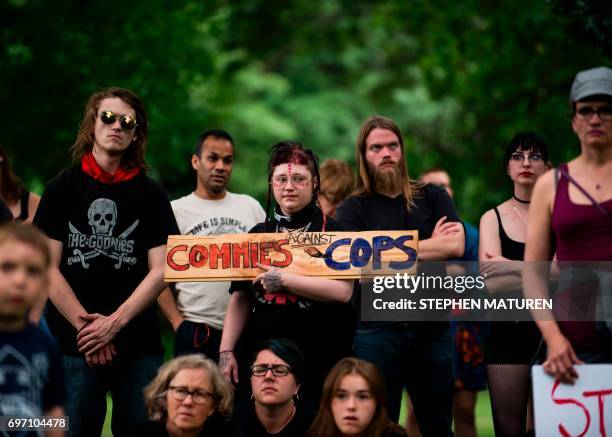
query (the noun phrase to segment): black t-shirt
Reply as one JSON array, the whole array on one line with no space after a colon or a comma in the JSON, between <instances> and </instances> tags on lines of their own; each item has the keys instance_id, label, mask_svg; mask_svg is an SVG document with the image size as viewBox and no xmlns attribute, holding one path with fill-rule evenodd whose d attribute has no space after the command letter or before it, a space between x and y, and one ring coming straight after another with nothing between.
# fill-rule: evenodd
<instances>
[{"instance_id":1,"label":"black t-shirt","mask_svg":"<svg viewBox=\"0 0 612 437\"><path fill-rule=\"evenodd\" d=\"M344 201L337 209L336 217L347 230L352 231L387 230L417 230L419 235L419 241L430 238L436 223L442 216L447 216L448 221L461 221L458 215L453 202L447 192L443 188L427 183L413 198L414 204L408 212L405 197L401 195L391 198L376 192L370 196L362 197L351 197Z\"/></svg>"},{"instance_id":2,"label":"black t-shirt","mask_svg":"<svg viewBox=\"0 0 612 437\"><path fill-rule=\"evenodd\" d=\"M246 326L241 336L242 360L252 360L251 351L259 343L269 339L285 337L294 341L306 357L309 369L303 388L306 399L313 407L318 403L323 382L327 373L339 359L352 355L352 346L355 324L355 316L350 304L320 302L291 293L282 293L266 294L259 284L254 287L250 281L233 281L229 292L242 291L249 295L252 307ZM299 217L293 225L311 232L320 232L323 228L323 216L319 208L311 204ZM342 231L340 223L326 216L325 232ZM259 223L249 233L266 233L266 223ZM279 222L273 222L267 226L268 232L280 231Z\"/></svg>"},{"instance_id":3,"label":"black t-shirt","mask_svg":"<svg viewBox=\"0 0 612 437\"><path fill-rule=\"evenodd\" d=\"M128 298L148 273L148 250L166 244L168 235L179 233L167 196L159 184L141 173L130 180L114 184L108 184L96 181L76 166L63 172L49 183L41 199L34 221L50 238L61 242L63 246L60 264L60 270L80 302L88 313L111 314ZM155 306L151 305L127 324L117 335L113 341L120 357L140 356L161 351ZM76 331L53 305L49 305L48 320L51 331L57 337L62 354L79 355L76 343Z\"/></svg>"},{"instance_id":4,"label":"black t-shirt","mask_svg":"<svg viewBox=\"0 0 612 437\"><path fill-rule=\"evenodd\" d=\"M268 433L257 418L254 405L252 401L248 401L237 406L234 414L233 421L242 432L245 437L300 437L304 436L310 427L315 417L314 411L303 405L297 405L295 414L292 420L279 433L273 434Z\"/></svg>"},{"instance_id":5,"label":"black t-shirt","mask_svg":"<svg viewBox=\"0 0 612 437\"><path fill-rule=\"evenodd\" d=\"M420 241L430 238L438 220L446 215L448 221L461 222L452 200L444 188L430 184L425 184L413 197L414 204L408 212L405 198L403 194L392 198L376 192L369 196L359 197L349 197L336 209L336 218L346 230L355 231L386 230L416 230ZM366 322L358 321L359 327L378 325L385 322ZM358 310L360 306L359 300L360 292L357 284L354 302ZM441 266L432 266L431 273L445 275L443 271L437 271Z\"/></svg>"},{"instance_id":6,"label":"black t-shirt","mask_svg":"<svg viewBox=\"0 0 612 437\"><path fill-rule=\"evenodd\" d=\"M59 353L51 338L39 328L28 324L25 329L15 332L0 332L0 416L38 417L46 411L57 406L63 406L65 393L64 377Z\"/></svg>"}]
</instances>

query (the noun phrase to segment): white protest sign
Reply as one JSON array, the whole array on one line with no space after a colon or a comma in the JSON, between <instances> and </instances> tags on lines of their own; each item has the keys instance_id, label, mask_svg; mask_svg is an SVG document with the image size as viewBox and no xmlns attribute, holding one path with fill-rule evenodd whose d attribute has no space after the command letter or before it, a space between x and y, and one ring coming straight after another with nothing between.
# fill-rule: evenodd
<instances>
[{"instance_id":1,"label":"white protest sign","mask_svg":"<svg viewBox=\"0 0 612 437\"><path fill-rule=\"evenodd\" d=\"M536 436L612 436L612 364L592 364L574 366L579 376L574 385L560 383L545 373L541 366L532 366L532 373Z\"/></svg>"}]
</instances>

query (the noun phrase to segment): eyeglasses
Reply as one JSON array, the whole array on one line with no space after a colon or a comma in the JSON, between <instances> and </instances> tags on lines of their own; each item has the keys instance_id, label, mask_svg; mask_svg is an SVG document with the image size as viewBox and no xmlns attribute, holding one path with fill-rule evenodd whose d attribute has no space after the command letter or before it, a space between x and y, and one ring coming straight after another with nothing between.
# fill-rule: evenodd
<instances>
[{"instance_id":1,"label":"eyeglasses","mask_svg":"<svg viewBox=\"0 0 612 437\"><path fill-rule=\"evenodd\" d=\"M121 128L128 131L133 130L138 126L136 122L136 117L132 116L124 114L125 115L115 114L112 110L103 110L100 114L100 118L103 123L108 125L113 124L119 117Z\"/></svg>"},{"instance_id":2,"label":"eyeglasses","mask_svg":"<svg viewBox=\"0 0 612 437\"><path fill-rule=\"evenodd\" d=\"M269 369L270 371L271 369L272 375L277 376L287 376L290 372L290 366L286 365L278 364L259 364L251 366L251 372L252 376L265 376Z\"/></svg>"},{"instance_id":3,"label":"eyeglasses","mask_svg":"<svg viewBox=\"0 0 612 437\"><path fill-rule=\"evenodd\" d=\"M285 188L287 184L290 180L293 187L300 189L304 189L312 179L303 175L297 174L292 174L290 179L284 175L280 175L272 179L272 184L274 188Z\"/></svg>"},{"instance_id":4,"label":"eyeglasses","mask_svg":"<svg viewBox=\"0 0 612 437\"><path fill-rule=\"evenodd\" d=\"M526 159L531 163L538 163L543 161L543 157L541 154L537 153L533 153L528 155L524 155L519 153L515 153L511 155L511 160L514 162L519 163L523 163L525 158Z\"/></svg>"},{"instance_id":5,"label":"eyeglasses","mask_svg":"<svg viewBox=\"0 0 612 437\"><path fill-rule=\"evenodd\" d=\"M576 109L576 113L577 118L588 121L592 118L594 114L597 114L600 119L607 121L612 120L612 107L608 106L602 106L597 109L590 106L584 106Z\"/></svg>"},{"instance_id":6,"label":"eyeglasses","mask_svg":"<svg viewBox=\"0 0 612 437\"><path fill-rule=\"evenodd\" d=\"M182 386L169 386L170 390L176 400L181 401L186 399L188 395L191 395L194 403L198 404L202 404L204 403L213 397L213 394L211 393L199 391L194 390L193 392L186 387Z\"/></svg>"}]
</instances>

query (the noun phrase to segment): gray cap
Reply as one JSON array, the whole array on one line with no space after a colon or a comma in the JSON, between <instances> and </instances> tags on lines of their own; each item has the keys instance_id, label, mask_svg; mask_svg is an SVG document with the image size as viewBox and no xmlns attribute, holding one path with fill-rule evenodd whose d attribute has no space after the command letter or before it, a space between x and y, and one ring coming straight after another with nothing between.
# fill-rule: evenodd
<instances>
[{"instance_id":1,"label":"gray cap","mask_svg":"<svg viewBox=\"0 0 612 437\"><path fill-rule=\"evenodd\" d=\"M596 68L582 71L577 74L573 82L570 94L570 103L578 101L590 96L597 95L604 95L612 97L612 69L603 66Z\"/></svg>"}]
</instances>

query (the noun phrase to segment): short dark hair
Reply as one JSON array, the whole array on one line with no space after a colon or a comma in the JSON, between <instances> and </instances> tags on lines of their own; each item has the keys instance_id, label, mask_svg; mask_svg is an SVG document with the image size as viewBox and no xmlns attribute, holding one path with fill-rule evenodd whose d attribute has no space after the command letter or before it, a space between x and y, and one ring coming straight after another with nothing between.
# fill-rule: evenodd
<instances>
[{"instance_id":1,"label":"short dark hair","mask_svg":"<svg viewBox=\"0 0 612 437\"><path fill-rule=\"evenodd\" d=\"M541 154L544 162L549 163L549 154L548 147L542 138L534 132L530 131L517 133L507 145L504 156L504 170L506 169L510 161L512 154L518 149L522 151L526 151L533 150Z\"/></svg>"},{"instance_id":2,"label":"short dark hair","mask_svg":"<svg viewBox=\"0 0 612 437\"><path fill-rule=\"evenodd\" d=\"M294 376L297 383L303 382L305 376L306 360L303 354L294 341L284 338L266 340L255 347L251 361L251 365L255 363L257 356L261 351L270 350L290 366L291 372Z\"/></svg>"},{"instance_id":3,"label":"short dark hair","mask_svg":"<svg viewBox=\"0 0 612 437\"><path fill-rule=\"evenodd\" d=\"M200 134L198 138L195 146L195 150L194 155L201 156L203 142L210 136L220 139L226 140L230 142L232 146L233 155L235 155L235 148L234 141L230 134L226 131L221 129L214 128L206 130Z\"/></svg>"}]
</instances>

